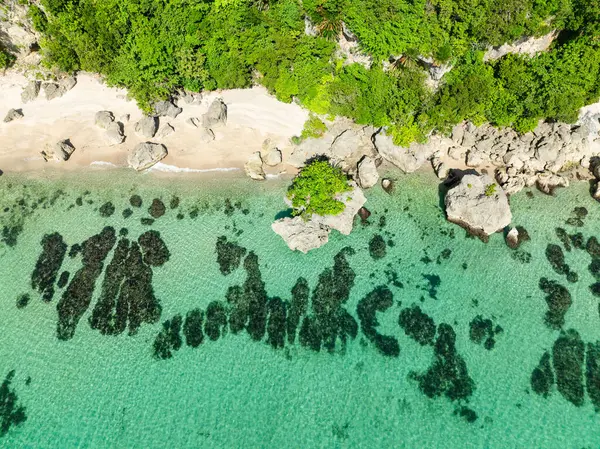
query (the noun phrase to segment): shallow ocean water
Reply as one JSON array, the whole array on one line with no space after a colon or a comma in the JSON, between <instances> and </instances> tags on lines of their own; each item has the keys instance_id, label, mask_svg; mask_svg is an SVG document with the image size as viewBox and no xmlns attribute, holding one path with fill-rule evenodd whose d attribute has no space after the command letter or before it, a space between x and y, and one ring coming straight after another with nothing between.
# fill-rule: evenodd
<instances>
[{"instance_id":1,"label":"shallow ocean water","mask_svg":"<svg viewBox=\"0 0 600 449\"><path fill-rule=\"evenodd\" d=\"M591 448L600 446L600 417L586 392L581 407L570 402L553 386L547 398L532 392L531 375L546 350L550 352L561 331L544 323L548 305L538 283L543 276L569 289L573 301L561 329L575 329L586 344L600 340L599 298L588 287L596 281L588 269L591 259L585 250L564 251L567 264L580 278L573 284L553 269L545 254L548 244L562 245L554 229L600 238L600 205L591 199L585 182L560 191L553 197L523 192L510 199L515 224L525 227L531 238L515 253L498 233L486 245L443 219L436 180L429 174L397 175L396 190L390 196L377 187L368 191L369 224L355 223L355 231L348 237L333 233L327 246L306 255L288 250L283 241L270 230L270 222L285 209L282 199L288 180L273 180L261 184L224 174L220 179L195 176L176 181L118 171L81 176L43 179L9 175L1 176L0 227L4 229L0 246L0 380L15 370L9 389L25 409L26 421L10 427L0 439L2 448L283 448L403 447L408 448ZM195 349L184 344L167 359L156 359L152 347L164 321L219 300L228 309L226 295L230 286L245 284L244 262L228 276L220 273L215 245L221 235L256 254L268 297L289 301L298 277L306 278L312 295L322 273L334 265L334 259L341 251L355 276L348 300L341 305L359 325L358 335L343 345L339 339L334 350L313 351L297 342L275 350L266 340L254 341L245 330L236 334L229 330L214 342L207 338ZM158 323L143 323L136 335L107 336L90 327L88 320L99 297L104 273L113 253L107 257L91 303L70 340L57 339L57 304L65 289L56 288L53 300L45 303L31 287L31 275L40 254L43 235L58 232L70 248L109 226L127 229L132 240L150 229L158 230L171 255L165 265L153 267L152 287L163 309ZM456 350L465 363L474 387L473 393L454 402L444 394L431 398L424 394L414 373L424 374L434 362L434 347L416 343L399 325L399 312L415 304L438 324L448 323L456 334ZM377 332L398 340L399 356L383 355L361 327L356 305L378 286L386 285L393 295L393 305L377 315ZM491 351L470 339L469 323L478 315L501 327ZM166 204L166 213L150 226L140 223L154 197ZM378 233L387 244L384 258L373 260L368 243ZM81 259L65 257L62 269L74 274L81 266ZM116 207L113 216L103 217L98 209L109 200ZM26 307L16 308L17 297L28 292L32 298ZM131 208L128 198L135 193L143 198L142 208ZM575 221L575 207L586 207L588 215ZM467 409L477 414L472 423L459 413ZM174 196L181 200L174 210L169 205ZM134 212L128 219L121 214L128 207Z\"/></svg>"}]
</instances>

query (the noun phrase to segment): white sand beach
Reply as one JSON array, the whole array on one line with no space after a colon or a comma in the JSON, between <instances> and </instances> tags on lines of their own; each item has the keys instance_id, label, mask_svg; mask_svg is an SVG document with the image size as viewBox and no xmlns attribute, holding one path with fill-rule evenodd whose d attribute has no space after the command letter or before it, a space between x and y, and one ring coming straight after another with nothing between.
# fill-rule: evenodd
<instances>
[{"instance_id":1,"label":"white sand beach","mask_svg":"<svg viewBox=\"0 0 600 449\"><path fill-rule=\"evenodd\" d=\"M35 101L22 104L21 93L28 80L20 74L9 73L0 78L0 121L11 108L23 110L24 118L7 123L0 122L0 171L37 171L49 167L69 170L92 166L98 169L127 166L127 154L137 143L149 140L134 132L135 123L144 115L133 100L126 100L126 91L105 86L97 75L78 74L76 86L62 97L47 101L42 91ZM261 150L264 140L268 138L286 155L291 151L289 140L292 136L300 134L309 113L297 105L279 102L260 86L249 89L227 90L205 94L200 105L188 105L180 101L183 111L177 118L161 117L160 124L169 123L175 129L174 133L162 139L154 138L149 141L164 144L170 153L155 170L164 172L212 170L223 168L241 168L252 153ZM216 139L209 143L200 142L200 130L185 122L190 117L201 117L213 100L220 96L228 107L227 126L214 129ZM103 110L112 111L117 121L129 114L129 121L123 123L126 139L121 145L109 146L105 140L105 131L94 124L95 113ZM39 153L48 145L52 145L63 139L70 139L76 150L67 162L45 162ZM283 165L270 170L271 175L287 169Z\"/></svg>"}]
</instances>

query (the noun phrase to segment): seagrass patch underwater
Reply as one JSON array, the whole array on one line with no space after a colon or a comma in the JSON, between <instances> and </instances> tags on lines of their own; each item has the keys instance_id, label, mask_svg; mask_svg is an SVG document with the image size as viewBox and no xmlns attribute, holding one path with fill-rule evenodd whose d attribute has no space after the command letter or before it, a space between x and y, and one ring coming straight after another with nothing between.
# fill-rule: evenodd
<instances>
[{"instance_id":1,"label":"seagrass patch underwater","mask_svg":"<svg viewBox=\"0 0 600 449\"><path fill-rule=\"evenodd\" d=\"M105 448L360 447L487 447L597 447L600 442L600 243L600 205L591 199L584 183L549 196L529 191L511 198L514 221L529 236L516 251L508 248L498 233L486 245L445 220L435 179L429 174L399 175L392 195L376 187L366 192L371 216L347 237L334 233L327 245L306 255L290 251L269 225L284 209L285 179L260 184L233 177L216 180L205 177L176 180L120 173L93 173L83 178L36 179L11 175L2 176L0 265L1 311L0 378L1 447L46 448L83 447Z\"/></svg>"}]
</instances>

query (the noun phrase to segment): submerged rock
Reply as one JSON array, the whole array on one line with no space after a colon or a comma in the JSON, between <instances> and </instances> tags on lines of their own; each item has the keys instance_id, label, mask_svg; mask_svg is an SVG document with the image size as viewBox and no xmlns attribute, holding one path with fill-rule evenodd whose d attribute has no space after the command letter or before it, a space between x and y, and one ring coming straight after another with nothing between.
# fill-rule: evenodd
<instances>
[{"instance_id":1,"label":"submerged rock","mask_svg":"<svg viewBox=\"0 0 600 449\"><path fill-rule=\"evenodd\" d=\"M494 348L495 344L495 336L499 333L503 332L503 329L497 325L495 326L491 319L487 319L480 315L478 315L470 322L469 326L470 330L469 334L471 341L477 344L483 344L486 350L490 350Z\"/></svg>"},{"instance_id":2,"label":"submerged rock","mask_svg":"<svg viewBox=\"0 0 600 449\"><path fill-rule=\"evenodd\" d=\"M550 328L559 329L564 325L564 317L572 303L571 295L567 289L556 282L542 277L539 282L539 287L546 295L546 301L548 305L548 310L545 316L545 322Z\"/></svg>"},{"instance_id":3,"label":"submerged rock","mask_svg":"<svg viewBox=\"0 0 600 449\"><path fill-rule=\"evenodd\" d=\"M472 233L478 236L486 237L503 229L511 223L512 216L505 192L487 175L464 175L458 185L448 191L445 198L446 213L449 221L464 227Z\"/></svg>"},{"instance_id":4,"label":"submerged rock","mask_svg":"<svg viewBox=\"0 0 600 449\"><path fill-rule=\"evenodd\" d=\"M386 253L386 245L385 241L381 235L377 234L372 237L369 243L369 252L371 257L375 260L377 260L385 257Z\"/></svg>"},{"instance_id":5,"label":"submerged rock","mask_svg":"<svg viewBox=\"0 0 600 449\"><path fill-rule=\"evenodd\" d=\"M173 352L178 350L182 347L181 331L182 319L181 315L175 315L172 319L166 320L163 324L163 328L156 338L153 345L154 353L154 357L158 359L165 359L172 358Z\"/></svg>"},{"instance_id":6,"label":"submerged rock","mask_svg":"<svg viewBox=\"0 0 600 449\"><path fill-rule=\"evenodd\" d=\"M286 326L287 303L276 297L274 298L270 298L267 303L267 309L268 317L266 331L267 329L267 341L274 349L280 349L285 346Z\"/></svg>"},{"instance_id":7,"label":"submerged rock","mask_svg":"<svg viewBox=\"0 0 600 449\"><path fill-rule=\"evenodd\" d=\"M204 340L203 328L204 316L204 312L200 309L194 309L187 312L183 328L183 332L186 339L186 345L195 348L202 344Z\"/></svg>"},{"instance_id":8,"label":"submerged rock","mask_svg":"<svg viewBox=\"0 0 600 449\"><path fill-rule=\"evenodd\" d=\"M153 217L151 218L157 219L161 217L165 214L166 210L166 206L164 204L160 199L156 198L155 198L148 209L148 213Z\"/></svg>"},{"instance_id":9,"label":"submerged rock","mask_svg":"<svg viewBox=\"0 0 600 449\"><path fill-rule=\"evenodd\" d=\"M554 375L551 364L550 354L545 351L538 365L533 371L531 377L531 386L533 391L537 394L546 397L550 394L551 389L555 382Z\"/></svg>"},{"instance_id":10,"label":"submerged rock","mask_svg":"<svg viewBox=\"0 0 600 449\"><path fill-rule=\"evenodd\" d=\"M379 324L376 316L376 312L384 312L390 308L393 304L393 294L386 286L379 286L360 300L357 306L357 313L363 334L370 340L383 355L395 357L399 356L400 350L398 340L394 337L380 334L376 329Z\"/></svg>"},{"instance_id":11,"label":"submerged rock","mask_svg":"<svg viewBox=\"0 0 600 449\"><path fill-rule=\"evenodd\" d=\"M27 420L26 409L20 403L15 391L12 387L12 382L16 371L11 370L6 376L0 387L0 438L6 435L12 427L20 425Z\"/></svg>"},{"instance_id":12,"label":"submerged rock","mask_svg":"<svg viewBox=\"0 0 600 449\"><path fill-rule=\"evenodd\" d=\"M301 317L307 312L309 299L310 290L306 279L300 277L292 289L292 298L291 303L288 309L287 318L287 333L288 341L291 345L295 343L297 329L300 322Z\"/></svg>"},{"instance_id":13,"label":"submerged rock","mask_svg":"<svg viewBox=\"0 0 600 449\"><path fill-rule=\"evenodd\" d=\"M216 243L217 262L219 266L221 274L225 276L230 274L239 267L242 259L246 254L247 249L233 242L228 241L227 236L219 236Z\"/></svg>"},{"instance_id":14,"label":"submerged rock","mask_svg":"<svg viewBox=\"0 0 600 449\"><path fill-rule=\"evenodd\" d=\"M590 399L597 411L600 410L600 342L587 344L586 363L586 386L588 395Z\"/></svg>"},{"instance_id":15,"label":"submerged rock","mask_svg":"<svg viewBox=\"0 0 600 449\"><path fill-rule=\"evenodd\" d=\"M436 332L436 326L434 320L422 311L418 305L414 305L409 308L406 308L401 311L399 317L399 324L403 329L406 335L412 338L421 345L433 345Z\"/></svg>"},{"instance_id":16,"label":"submerged rock","mask_svg":"<svg viewBox=\"0 0 600 449\"><path fill-rule=\"evenodd\" d=\"M37 261L31 276L31 287L42 295L42 299L47 302L52 300L54 293L54 284L63 262L68 247L59 233L55 233L45 235L41 242L43 249Z\"/></svg>"},{"instance_id":17,"label":"submerged rock","mask_svg":"<svg viewBox=\"0 0 600 449\"><path fill-rule=\"evenodd\" d=\"M567 400L577 406L583 405L584 399L583 376L584 350L584 344L577 331L571 329L562 333L553 345L553 366L556 373L556 377L557 389L563 396Z\"/></svg>"},{"instance_id":18,"label":"submerged rock","mask_svg":"<svg viewBox=\"0 0 600 449\"><path fill-rule=\"evenodd\" d=\"M225 334L227 325L227 315L225 306L220 301L213 301L208 306L206 310L206 318L204 332L209 339L216 342L220 336Z\"/></svg>"},{"instance_id":19,"label":"submerged rock","mask_svg":"<svg viewBox=\"0 0 600 449\"><path fill-rule=\"evenodd\" d=\"M138 171L144 170L152 166L167 156L167 150L164 145L147 142L138 144L128 155L128 165Z\"/></svg>"},{"instance_id":20,"label":"submerged rock","mask_svg":"<svg viewBox=\"0 0 600 449\"><path fill-rule=\"evenodd\" d=\"M142 251L144 263L150 266L156 266L156 267L164 265L170 259L170 253L159 232L157 231L151 230L145 232L139 236L138 243Z\"/></svg>"}]
</instances>

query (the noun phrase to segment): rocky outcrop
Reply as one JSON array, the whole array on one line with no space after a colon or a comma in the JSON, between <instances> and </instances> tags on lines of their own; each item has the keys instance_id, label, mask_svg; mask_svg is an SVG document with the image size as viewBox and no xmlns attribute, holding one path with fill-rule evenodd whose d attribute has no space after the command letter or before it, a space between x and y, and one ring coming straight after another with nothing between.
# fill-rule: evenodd
<instances>
[{"instance_id":1,"label":"rocky outcrop","mask_svg":"<svg viewBox=\"0 0 600 449\"><path fill-rule=\"evenodd\" d=\"M429 160L440 147L449 146L450 140L438 136L434 136L425 144L413 143L407 148L395 145L391 136L386 135L384 129L374 136L374 143L377 150L382 157L396 166L406 173L414 172Z\"/></svg>"},{"instance_id":2,"label":"rocky outcrop","mask_svg":"<svg viewBox=\"0 0 600 449\"><path fill-rule=\"evenodd\" d=\"M128 159L128 165L138 171L144 170L152 166L167 156L167 148L163 145L154 143L146 142L138 144L129 154Z\"/></svg>"},{"instance_id":3,"label":"rocky outcrop","mask_svg":"<svg viewBox=\"0 0 600 449\"><path fill-rule=\"evenodd\" d=\"M325 226L319 224L311 221L306 221L301 217L298 216L293 218L288 217L277 220L272 224L272 228L275 233L281 236L291 250L297 250L306 253L311 250L321 247L328 242L330 229Z\"/></svg>"},{"instance_id":4,"label":"rocky outcrop","mask_svg":"<svg viewBox=\"0 0 600 449\"><path fill-rule=\"evenodd\" d=\"M125 136L123 130L123 126L121 123L112 121L108 126L106 130L105 138L108 145L111 146L122 144L125 139Z\"/></svg>"},{"instance_id":5,"label":"rocky outcrop","mask_svg":"<svg viewBox=\"0 0 600 449\"><path fill-rule=\"evenodd\" d=\"M18 120L24 117L24 115L21 109L10 109L4 119L4 123L8 123L15 120Z\"/></svg>"},{"instance_id":6,"label":"rocky outcrop","mask_svg":"<svg viewBox=\"0 0 600 449\"><path fill-rule=\"evenodd\" d=\"M267 151L263 157L263 160L266 165L270 166L274 166L279 165L282 161L282 155L281 151L277 148L271 148L271 149Z\"/></svg>"},{"instance_id":7,"label":"rocky outcrop","mask_svg":"<svg viewBox=\"0 0 600 449\"><path fill-rule=\"evenodd\" d=\"M223 100L218 98L213 101L209 107L208 111L202 116L202 125L206 128L211 129L217 126L222 126L226 125L227 119L227 107L223 101Z\"/></svg>"},{"instance_id":8,"label":"rocky outcrop","mask_svg":"<svg viewBox=\"0 0 600 449\"><path fill-rule=\"evenodd\" d=\"M143 118L135 124L135 132L139 134L145 138L150 138L154 137L157 131L158 127L158 118L148 116Z\"/></svg>"},{"instance_id":9,"label":"rocky outcrop","mask_svg":"<svg viewBox=\"0 0 600 449\"><path fill-rule=\"evenodd\" d=\"M337 118L322 137L305 139L299 145L295 146L287 163L298 168L304 166L306 161L317 156L324 156L352 176L356 175L358 163L365 155L374 159L378 156L371 139L375 128L355 125L349 119Z\"/></svg>"},{"instance_id":10,"label":"rocky outcrop","mask_svg":"<svg viewBox=\"0 0 600 449\"><path fill-rule=\"evenodd\" d=\"M212 129L211 129L204 127L200 127L199 136L199 140L203 143L209 143L215 140L215 135Z\"/></svg>"},{"instance_id":11,"label":"rocky outcrop","mask_svg":"<svg viewBox=\"0 0 600 449\"><path fill-rule=\"evenodd\" d=\"M30 81L27 85L23 90L21 94L21 100L24 104L35 100L38 96L40 91L41 83L38 81Z\"/></svg>"},{"instance_id":12,"label":"rocky outcrop","mask_svg":"<svg viewBox=\"0 0 600 449\"><path fill-rule=\"evenodd\" d=\"M507 234L505 238L507 245L512 249L517 249L519 245L519 232L517 228L511 228Z\"/></svg>"},{"instance_id":13,"label":"rocky outcrop","mask_svg":"<svg viewBox=\"0 0 600 449\"><path fill-rule=\"evenodd\" d=\"M154 116L159 117L165 117L176 118L183 110L175 105L172 101L162 101L155 103L153 108Z\"/></svg>"},{"instance_id":14,"label":"rocky outcrop","mask_svg":"<svg viewBox=\"0 0 600 449\"><path fill-rule=\"evenodd\" d=\"M201 93L190 92L186 91L182 91L178 93L177 97L182 100L183 100L185 104L192 105L200 105L202 102L202 98L203 98Z\"/></svg>"},{"instance_id":15,"label":"rocky outcrop","mask_svg":"<svg viewBox=\"0 0 600 449\"><path fill-rule=\"evenodd\" d=\"M546 51L550 46L558 34L555 30L539 38L533 37L525 37L511 44L506 44L488 49L484 55L484 61L491 61L499 59L510 53L524 54L529 56L533 56L539 52Z\"/></svg>"},{"instance_id":16,"label":"rocky outcrop","mask_svg":"<svg viewBox=\"0 0 600 449\"><path fill-rule=\"evenodd\" d=\"M108 129L110 125L114 122L115 119L113 113L109 111L100 111L95 114L95 125L99 127L104 129Z\"/></svg>"},{"instance_id":17,"label":"rocky outcrop","mask_svg":"<svg viewBox=\"0 0 600 449\"><path fill-rule=\"evenodd\" d=\"M256 152L251 155L246 163L245 162L244 168L246 175L255 180L264 180L266 177L265 173L263 169L263 163L260 152Z\"/></svg>"},{"instance_id":18,"label":"rocky outcrop","mask_svg":"<svg viewBox=\"0 0 600 449\"><path fill-rule=\"evenodd\" d=\"M366 199L361 189L353 183L351 183L352 189L350 192L344 192L338 199L343 202L346 206L343 212L337 215L331 215L321 216L314 213L310 219L305 220L301 217L288 218L288 217L277 220L272 225L272 230L282 237L290 249L294 250L298 250L305 253L311 250L319 247L327 243L329 234L334 229L347 236L352 230L354 218L365 203Z\"/></svg>"},{"instance_id":19,"label":"rocky outcrop","mask_svg":"<svg viewBox=\"0 0 600 449\"><path fill-rule=\"evenodd\" d=\"M487 175L466 174L462 177L458 183L446 193L445 199L446 213L448 220L464 227L473 234L484 238L503 229L510 224L512 217L506 193Z\"/></svg>"},{"instance_id":20,"label":"rocky outcrop","mask_svg":"<svg viewBox=\"0 0 600 449\"><path fill-rule=\"evenodd\" d=\"M342 29L339 34L338 39L338 48L336 52L337 59L342 59L344 65L359 64L368 69L373 65L373 57L363 52L361 48L356 35L349 29L345 23L342 23Z\"/></svg>"},{"instance_id":21,"label":"rocky outcrop","mask_svg":"<svg viewBox=\"0 0 600 449\"><path fill-rule=\"evenodd\" d=\"M569 187L569 182L567 178L551 173L545 172L538 175L537 178L536 184L539 190L546 194L550 195L554 194L555 190L560 187Z\"/></svg>"},{"instance_id":22,"label":"rocky outcrop","mask_svg":"<svg viewBox=\"0 0 600 449\"><path fill-rule=\"evenodd\" d=\"M46 162L51 160L58 161L67 161L75 150L75 148L68 138L64 140L62 140L51 146L47 146L45 150L40 153Z\"/></svg>"},{"instance_id":23,"label":"rocky outcrop","mask_svg":"<svg viewBox=\"0 0 600 449\"><path fill-rule=\"evenodd\" d=\"M368 156L364 156L358 163L358 168L357 172L358 176L358 182L362 188L368 188L372 187L378 183L379 176L375 162L372 158Z\"/></svg>"}]
</instances>

